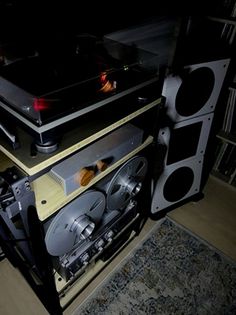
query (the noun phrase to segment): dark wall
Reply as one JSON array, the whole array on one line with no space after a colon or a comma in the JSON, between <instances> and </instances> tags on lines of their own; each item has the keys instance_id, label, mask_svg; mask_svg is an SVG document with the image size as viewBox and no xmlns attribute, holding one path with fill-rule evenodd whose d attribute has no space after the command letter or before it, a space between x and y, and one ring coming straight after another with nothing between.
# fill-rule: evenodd
<instances>
[{"instance_id":1,"label":"dark wall","mask_svg":"<svg viewBox=\"0 0 236 315\"><path fill-rule=\"evenodd\" d=\"M99 35L112 32L140 23L153 16L170 15L182 15L201 14L205 15L214 12L219 6L222 0L212 0L208 1L200 0L189 1L189 3L185 1L164 0L160 1L151 1L147 0L142 2L134 1L66 1L50 1L43 0L39 1L0 0L0 15L1 37L8 37L9 35L20 34L21 36L36 37L40 36L45 37L50 33L70 31L76 32L91 32Z\"/></svg>"},{"instance_id":2,"label":"dark wall","mask_svg":"<svg viewBox=\"0 0 236 315\"><path fill-rule=\"evenodd\" d=\"M155 17L166 15L184 16L185 15L200 14L207 15L219 12L220 5L224 0L196 0L187 2L170 0L154 1L147 0L142 2L134 1L130 2L126 1L67 1L49 1L44 0L38 1L0 0L0 47L10 42L17 42L17 48L23 56L26 51L43 49L48 51L57 44L62 46L67 44L68 40L75 35L83 33L90 33L99 36L142 24L146 23ZM63 41L58 44L58 38L65 40L65 44L63 44Z\"/></svg>"}]
</instances>

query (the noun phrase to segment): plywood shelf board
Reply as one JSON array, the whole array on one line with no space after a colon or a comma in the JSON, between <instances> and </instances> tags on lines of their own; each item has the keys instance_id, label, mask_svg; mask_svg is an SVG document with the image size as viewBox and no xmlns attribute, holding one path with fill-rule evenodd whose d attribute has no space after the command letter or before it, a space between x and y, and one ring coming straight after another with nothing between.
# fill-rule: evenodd
<instances>
[{"instance_id":1,"label":"plywood shelf board","mask_svg":"<svg viewBox=\"0 0 236 315\"><path fill-rule=\"evenodd\" d=\"M9 145L5 144L4 145L0 144L0 150L12 160L17 165L26 172L30 176L34 175L47 168L59 161L99 138L131 120L161 103L161 98L160 98L118 120L111 120L110 118L104 122L100 121L95 124L93 121L89 122L86 122L86 125L81 126L69 132L63 137L63 141L58 150L51 154L40 154L39 152L35 158L30 155L32 139L29 134L21 130L21 141L22 147L17 150L13 150ZM107 122L110 121L110 124Z\"/></svg>"},{"instance_id":2,"label":"plywood shelf board","mask_svg":"<svg viewBox=\"0 0 236 315\"><path fill-rule=\"evenodd\" d=\"M35 180L32 184L32 189L34 190L36 198L36 207L39 219L43 221L49 217L62 207L79 195L92 186L101 179L114 170L123 163L125 162L153 142L153 137L149 136L144 143L121 159L107 168L107 169L99 174L93 178L87 186L81 187L74 191L70 195L66 196L62 187L53 179L47 174L44 175Z\"/></svg>"}]
</instances>

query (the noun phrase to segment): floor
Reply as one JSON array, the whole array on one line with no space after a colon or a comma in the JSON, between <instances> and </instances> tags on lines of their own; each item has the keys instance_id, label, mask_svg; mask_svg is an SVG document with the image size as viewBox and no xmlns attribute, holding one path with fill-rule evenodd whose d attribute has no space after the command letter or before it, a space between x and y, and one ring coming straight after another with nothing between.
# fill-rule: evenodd
<instances>
[{"instance_id":1,"label":"floor","mask_svg":"<svg viewBox=\"0 0 236 315\"><path fill-rule=\"evenodd\" d=\"M190 203L169 213L170 217L179 223L183 225L217 248L236 261L236 188L227 184L212 176L209 180L205 189L205 198L197 203Z\"/></svg>"},{"instance_id":2,"label":"floor","mask_svg":"<svg viewBox=\"0 0 236 315\"><path fill-rule=\"evenodd\" d=\"M204 190L205 197L197 203L189 203L168 213L171 218L189 229L236 261L236 188L230 186L211 176ZM5 258L0 264L0 314L9 315L29 315L49 315L37 298L33 293L26 282L16 269L12 267ZM140 235L133 240L112 262L109 266L104 269L98 276L65 311L65 315L70 315L79 303L90 294L92 290L104 280L104 279L121 260L147 235L153 225L159 222L148 220Z\"/></svg>"}]
</instances>

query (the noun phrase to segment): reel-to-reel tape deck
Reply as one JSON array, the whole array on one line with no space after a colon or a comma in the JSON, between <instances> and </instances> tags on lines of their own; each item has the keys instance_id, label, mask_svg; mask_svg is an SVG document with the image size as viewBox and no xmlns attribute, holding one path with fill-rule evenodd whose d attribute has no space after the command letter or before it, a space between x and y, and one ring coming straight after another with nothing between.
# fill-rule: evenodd
<instances>
[{"instance_id":1,"label":"reel-to-reel tape deck","mask_svg":"<svg viewBox=\"0 0 236 315\"><path fill-rule=\"evenodd\" d=\"M146 157L142 156L134 156L125 163L116 171L114 171L102 180L94 187L85 192L59 211L56 215L44 224L45 236L45 242L48 253L52 256L53 265L55 270L67 281L72 278L86 268L86 266L103 253L113 242L117 235L121 233L124 228L138 216L138 210L136 197L142 189L143 182L146 176L148 169L148 161Z\"/></svg>"}]
</instances>

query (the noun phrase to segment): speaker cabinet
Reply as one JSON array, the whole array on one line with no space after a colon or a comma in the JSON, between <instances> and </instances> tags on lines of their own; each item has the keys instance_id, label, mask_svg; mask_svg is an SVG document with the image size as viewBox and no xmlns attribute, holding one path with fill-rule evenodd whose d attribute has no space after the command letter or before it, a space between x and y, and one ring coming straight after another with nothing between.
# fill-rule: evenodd
<instances>
[{"instance_id":1,"label":"speaker cabinet","mask_svg":"<svg viewBox=\"0 0 236 315\"><path fill-rule=\"evenodd\" d=\"M173 122L177 122L203 115L214 111L223 83L228 67L230 59L224 59L220 60L190 65L184 67L181 74L177 75L169 75L165 80L163 88L163 94L166 98L166 111L167 115Z\"/></svg>"},{"instance_id":2,"label":"speaker cabinet","mask_svg":"<svg viewBox=\"0 0 236 315\"><path fill-rule=\"evenodd\" d=\"M185 66L177 75L169 75L165 80L162 94L166 97L166 101L164 111L165 116L158 134L158 142L166 151L163 161L161 171L157 176L153 185L153 194L151 210L151 214L156 215L160 215L161 210L170 210L194 198L201 195L203 170L203 165L206 159L205 155L214 116L214 112L226 74L229 65L230 59L223 59L219 60Z\"/></svg>"},{"instance_id":3,"label":"speaker cabinet","mask_svg":"<svg viewBox=\"0 0 236 315\"><path fill-rule=\"evenodd\" d=\"M190 159L196 156L202 156L205 152L214 114L212 113L206 115L197 117L190 120L183 121L175 124L172 128L170 127L165 127L160 129L158 137L158 142L163 145L167 146L167 151L164 162L166 166L167 165L174 164L180 161Z\"/></svg>"},{"instance_id":4,"label":"speaker cabinet","mask_svg":"<svg viewBox=\"0 0 236 315\"><path fill-rule=\"evenodd\" d=\"M202 171L203 158L198 156L192 159L181 161L172 165L166 166L163 172L158 180L154 191L152 200L151 213L155 215L160 211L164 209L168 208L200 192L201 175Z\"/></svg>"}]
</instances>

